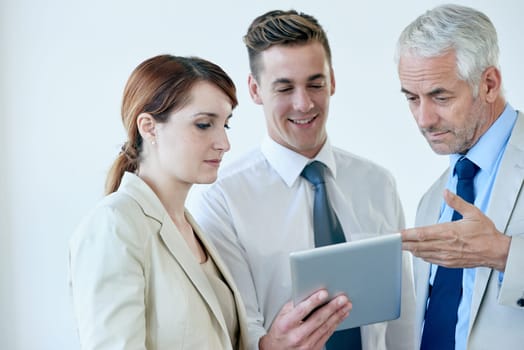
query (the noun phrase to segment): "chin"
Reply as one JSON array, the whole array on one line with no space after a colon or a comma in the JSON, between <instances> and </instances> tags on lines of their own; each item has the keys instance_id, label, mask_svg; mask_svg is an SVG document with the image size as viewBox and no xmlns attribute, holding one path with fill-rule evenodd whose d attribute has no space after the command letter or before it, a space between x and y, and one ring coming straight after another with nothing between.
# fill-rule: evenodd
<instances>
[{"instance_id":1,"label":"chin","mask_svg":"<svg viewBox=\"0 0 524 350\"><path fill-rule=\"evenodd\" d=\"M216 181L217 180L217 176L216 174L212 176L203 177L198 179L195 183L198 184L210 184Z\"/></svg>"}]
</instances>

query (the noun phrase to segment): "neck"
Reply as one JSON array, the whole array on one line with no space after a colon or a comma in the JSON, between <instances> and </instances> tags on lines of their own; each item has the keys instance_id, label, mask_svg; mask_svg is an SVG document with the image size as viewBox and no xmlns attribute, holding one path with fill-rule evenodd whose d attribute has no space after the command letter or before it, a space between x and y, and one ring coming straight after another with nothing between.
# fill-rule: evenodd
<instances>
[{"instance_id":1,"label":"neck","mask_svg":"<svg viewBox=\"0 0 524 350\"><path fill-rule=\"evenodd\" d=\"M499 96L493 105L492 110L492 118L493 122L498 119L503 112L505 108L506 104L506 102L503 96Z\"/></svg>"},{"instance_id":2,"label":"neck","mask_svg":"<svg viewBox=\"0 0 524 350\"><path fill-rule=\"evenodd\" d=\"M487 121L483 127L480 136L484 134L495 122L501 115L503 113L505 106L505 99L501 96L499 96L494 102L488 105L488 110L487 112L489 117L488 117Z\"/></svg>"},{"instance_id":3,"label":"neck","mask_svg":"<svg viewBox=\"0 0 524 350\"><path fill-rule=\"evenodd\" d=\"M146 182L155 193L170 216L175 223L180 223L185 222L185 202L189 191L191 187L191 184L179 182L170 177L166 177L158 176L159 172L151 172L146 169L140 169L138 172L138 176Z\"/></svg>"},{"instance_id":4,"label":"neck","mask_svg":"<svg viewBox=\"0 0 524 350\"><path fill-rule=\"evenodd\" d=\"M475 137L471 145L464 150L456 153L465 155L467 153L496 121L500 117L503 112L505 108L506 103L504 97L500 96L492 103L490 103L483 107L483 109L478 113L488 116L484 118L484 122L479 125L475 133Z\"/></svg>"},{"instance_id":5,"label":"neck","mask_svg":"<svg viewBox=\"0 0 524 350\"><path fill-rule=\"evenodd\" d=\"M156 194L183 238L186 242L188 247L199 263L202 263L206 261L207 256L205 251L201 244L193 232L193 228L185 216L185 201L192 184L175 179L173 176L161 176L162 172L142 167L138 172L138 176L146 182Z\"/></svg>"}]
</instances>

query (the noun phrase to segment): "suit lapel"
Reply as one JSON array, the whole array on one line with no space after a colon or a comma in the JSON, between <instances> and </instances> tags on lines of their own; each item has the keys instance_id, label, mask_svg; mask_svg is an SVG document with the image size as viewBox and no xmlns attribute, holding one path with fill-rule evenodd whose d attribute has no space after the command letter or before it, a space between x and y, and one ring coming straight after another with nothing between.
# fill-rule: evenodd
<instances>
[{"instance_id":1,"label":"suit lapel","mask_svg":"<svg viewBox=\"0 0 524 350\"><path fill-rule=\"evenodd\" d=\"M162 222L162 227L159 233L166 246L174 258L185 272L188 278L194 286L208 306L220 325L221 329L221 339L225 336L229 337L223 313L214 291L206 275L202 268L188 248L187 244L170 218L166 214ZM203 245L207 248L206 244Z\"/></svg>"},{"instance_id":2,"label":"suit lapel","mask_svg":"<svg viewBox=\"0 0 524 350\"><path fill-rule=\"evenodd\" d=\"M519 113L516 123L502 159L492 191L489 205L486 214L494 223L497 229L502 232L505 232L512 215L516 200L523 186L524 176L524 116ZM470 332L475 320L488 284L491 274L496 272L489 268L477 268L471 307Z\"/></svg>"},{"instance_id":3,"label":"suit lapel","mask_svg":"<svg viewBox=\"0 0 524 350\"><path fill-rule=\"evenodd\" d=\"M190 214L186 212L186 217L194 229L195 234L198 236L205 248L209 256L214 262L224 281L228 285L234 296L236 307L239 326L239 343L243 345L239 348L243 349L247 349L248 345L248 338L247 340L248 331L246 327L246 319L245 308L240 294L235 285L234 280L214 247L201 231L199 227ZM224 323L224 329L227 333L227 330Z\"/></svg>"},{"instance_id":4,"label":"suit lapel","mask_svg":"<svg viewBox=\"0 0 524 350\"><path fill-rule=\"evenodd\" d=\"M205 273L190 251L185 241L156 195L146 183L133 173L125 172L119 190L133 197L141 207L145 215L157 221L161 224L159 235L174 259L184 271L186 275L210 309L221 328L221 337L226 345L229 341L229 335L222 310L212 287ZM241 349L247 349L247 339L246 318L243 304L238 291L233 283L233 279L227 271L214 249L203 236L193 218L186 211L186 216L195 233L202 243L210 257L215 263L233 292L235 297L240 328L240 337Z\"/></svg>"},{"instance_id":5,"label":"suit lapel","mask_svg":"<svg viewBox=\"0 0 524 350\"><path fill-rule=\"evenodd\" d=\"M449 174L449 169L447 169L431 187L422 198L419 204L417 211L415 226L418 227L436 224L438 223L440 218L443 199L442 193L443 193Z\"/></svg>"},{"instance_id":6,"label":"suit lapel","mask_svg":"<svg viewBox=\"0 0 524 350\"><path fill-rule=\"evenodd\" d=\"M522 187L524 178L524 116L520 113L507 146L505 153L501 162L495 183L492 191L489 208L488 207L487 214L493 221L498 230L504 232L513 213L513 209L519 193Z\"/></svg>"},{"instance_id":7,"label":"suit lapel","mask_svg":"<svg viewBox=\"0 0 524 350\"><path fill-rule=\"evenodd\" d=\"M437 224L439 220L443 198L442 194L446 184L449 173L449 168L440 177L430 188L422 198L419 204L415 223L415 227L420 227L430 225ZM414 271L416 271L415 278L416 300L415 323L418 327L422 327L425 315L429 288L429 281L431 264L420 258L414 257L413 259ZM417 343L420 345L421 328L416 328Z\"/></svg>"}]
</instances>

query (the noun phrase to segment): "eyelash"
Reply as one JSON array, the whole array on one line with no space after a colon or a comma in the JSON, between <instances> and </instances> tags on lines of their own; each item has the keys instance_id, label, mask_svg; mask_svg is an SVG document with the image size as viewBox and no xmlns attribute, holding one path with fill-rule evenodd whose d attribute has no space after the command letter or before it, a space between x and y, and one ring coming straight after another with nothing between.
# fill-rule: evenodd
<instances>
[{"instance_id":1,"label":"eyelash","mask_svg":"<svg viewBox=\"0 0 524 350\"><path fill-rule=\"evenodd\" d=\"M211 125L210 123L197 123L196 125L198 129L205 130L212 126Z\"/></svg>"},{"instance_id":2,"label":"eyelash","mask_svg":"<svg viewBox=\"0 0 524 350\"><path fill-rule=\"evenodd\" d=\"M409 105L410 103L410 105L418 103L418 98L414 97L406 97L406 99Z\"/></svg>"},{"instance_id":3,"label":"eyelash","mask_svg":"<svg viewBox=\"0 0 524 350\"><path fill-rule=\"evenodd\" d=\"M308 88L312 88L316 90L321 89L325 86L322 84L316 84L308 86ZM279 89L276 91L280 93L285 93L290 91L294 88L290 87L285 88Z\"/></svg>"},{"instance_id":4,"label":"eyelash","mask_svg":"<svg viewBox=\"0 0 524 350\"><path fill-rule=\"evenodd\" d=\"M197 123L196 125L198 129L205 130L211 127L212 126L211 123ZM230 128L229 124L225 124L224 127L227 130L231 129Z\"/></svg>"}]
</instances>

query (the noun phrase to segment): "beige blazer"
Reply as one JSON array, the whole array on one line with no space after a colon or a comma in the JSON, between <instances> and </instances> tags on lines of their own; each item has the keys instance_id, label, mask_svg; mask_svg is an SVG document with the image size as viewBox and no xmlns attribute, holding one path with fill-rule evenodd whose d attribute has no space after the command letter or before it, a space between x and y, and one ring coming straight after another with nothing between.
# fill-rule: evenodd
<instances>
[{"instance_id":1,"label":"beige blazer","mask_svg":"<svg viewBox=\"0 0 524 350\"><path fill-rule=\"evenodd\" d=\"M118 191L106 197L82 222L72 237L70 243L70 280L74 310L82 349L246 349L247 333L244 307L230 274L213 247L202 233L190 215L186 212L188 220L234 295L239 323L238 346L232 345L220 305L207 277L154 192L136 175L127 172Z\"/></svg>"},{"instance_id":2,"label":"beige blazer","mask_svg":"<svg viewBox=\"0 0 524 350\"><path fill-rule=\"evenodd\" d=\"M524 115L519 112L517 121L502 159L492 192L490 202L486 214L494 223L498 230L512 237L511 245L503 282L499 284L499 272L488 268L477 268L472 303L467 348L472 350L485 349L522 349L524 345L524 307L519 305L524 299ZM442 203L442 194L448 178L449 168L422 198L417 212L416 226L422 226L436 223L439 219L440 207ZM414 264L416 299L416 332L419 344L427 297L430 265L419 258L414 258Z\"/></svg>"}]
</instances>

